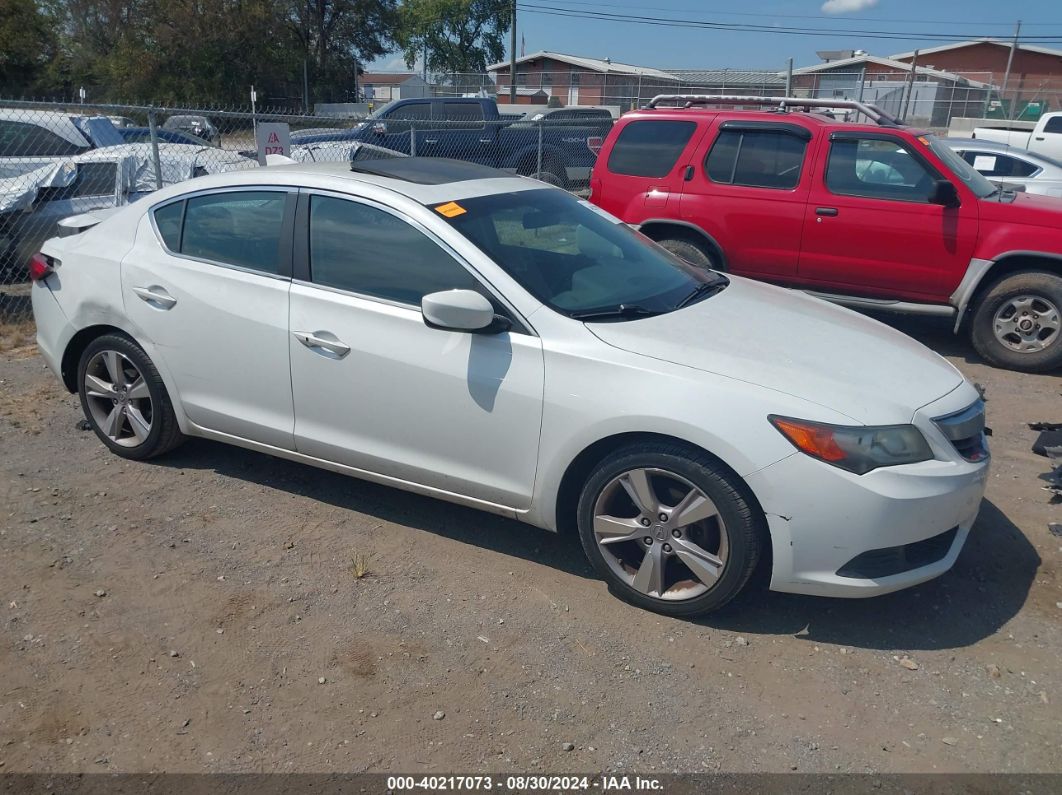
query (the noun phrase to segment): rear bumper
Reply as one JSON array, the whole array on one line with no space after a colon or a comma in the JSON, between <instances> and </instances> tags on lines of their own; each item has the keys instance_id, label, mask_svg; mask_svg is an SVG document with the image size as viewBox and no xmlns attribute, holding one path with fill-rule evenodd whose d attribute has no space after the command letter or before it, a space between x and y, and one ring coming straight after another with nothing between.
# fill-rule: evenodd
<instances>
[{"instance_id":1,"label":"rear bumper","mask_svg":"<svg viewBox=\"0 0 1062 795\"><path fill-rule=\"evenodd\" d=\"M40 354L56 377L62 380L62 373L61 369L63 352L76 331L66 316L45 280L33 283L31 290L31 298L33 313L37 331L36 340Z\"/></svg>"}]
</instances>

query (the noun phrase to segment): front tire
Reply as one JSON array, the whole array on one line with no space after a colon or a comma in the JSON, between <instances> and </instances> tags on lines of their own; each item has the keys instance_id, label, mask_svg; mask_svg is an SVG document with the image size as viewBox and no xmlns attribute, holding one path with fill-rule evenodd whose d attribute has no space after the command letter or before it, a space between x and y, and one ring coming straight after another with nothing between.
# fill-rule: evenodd
<instances>
[{"instance_id":1,"label":"front tire","mask_svg":"<svg viewBox=\"0 0 1062 795\"><path fill-rule=\"evenodd\" d=\"M146 353L127 336L116 334L106 334L92 341L83 352L78 365L79 396L85 417L100 440L115 454L132 460L145 460L165 453L179 445L185 438L179 429L170 399L159 373Z\"/></svg>"},{"instance_id":2,"label":"front tire","mask_svg":"<svg viewBox=\"0 0 1062 795\"><path fill-rule=\"evenodd\" d=\"M742 590L758 563L767 534L765 519L738 479L709 454L679 445L653 442L630 445L611 454L594 469L584 486L578 505L578 528L585 552L614 595L639 607L675 617L693 617L720 609Z\"/></svg>"},{"instance_id":3,"label":"front tire","mask_svg":"<svg viewBox=\"0 0 1062 795\"><path fill-rule=\"evenodd\" d=\"M973 311L970 332L973 346L984 359L999 367L1028 372L1047 372L1062 366L1062 275L1040 271L1024 271L1007 276L994 285L980 298Z\"/></svg>"}]
</instances>

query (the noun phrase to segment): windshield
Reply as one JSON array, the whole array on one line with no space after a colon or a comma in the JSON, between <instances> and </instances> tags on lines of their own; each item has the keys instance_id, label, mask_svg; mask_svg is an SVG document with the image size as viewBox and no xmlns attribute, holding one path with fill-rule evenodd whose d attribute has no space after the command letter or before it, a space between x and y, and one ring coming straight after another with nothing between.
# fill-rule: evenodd
<instances>
[{"instance_id":1,"label":"windshield","mask_svg":"<svg viewBox=\"0 0 1062 795\"><path fill-rule=\"evenodd\" d=\"M449 222L540 301L562 314L583 319L620 320L672 311L709 292L704 285L726 286L726 277L688 265L617 219L561 190L545 189L492 195L460 200L460 208L464 211L449 218ZM449 216L453 211L453 204L445 206Z\"/></svg>"},{"instance_id":2,"label":"windshield","mask_svg":"<svg viewBox=\"0 0 1062 795\"><path fill-rule=\"evenodd\" d=\"M933 135L920 136L927 142L929 147L949 168L958 177L980 198L985 198L997 192L998 188L986 178L977 171L949 146L940 139Z\"/></svg>"}]
</instances>

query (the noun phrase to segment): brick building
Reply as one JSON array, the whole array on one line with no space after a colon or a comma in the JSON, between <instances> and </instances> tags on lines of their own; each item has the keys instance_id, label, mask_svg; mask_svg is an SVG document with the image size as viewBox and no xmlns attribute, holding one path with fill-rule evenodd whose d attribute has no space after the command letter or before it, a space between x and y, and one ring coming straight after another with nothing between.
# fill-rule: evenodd
<instances>
[{"instance_id":1,"label":"brick building","mask_svg":"<svg viewBox=\"0 0 1062 795\"><path fill-rule=\"evenodd\" d=\"M1018 111L1029 102L1042 102L1049 109L1062 109L1062 50L1020 43L1015 50L1005 97L1008 105L1016 100ZM919 51L918 64L966 76L990 83L1001 89L1011 47L1011 42L992 40L976 40L927 48ZM909 63L915 55L912 51L891 56L893 60Z\"/></svg>"},{"instance_id":2,"label":"brick building","mask_svg":"<svg viewBox=\"0 0 1062 795\"><path fill-rule=\"evenodd\" d=\"M912 123L935 127L947 127L951 118L959 116L982 116L987 103L993 95L990 84L947 71L923 66L920 58L912 79L912 64L903 61L864 54L860 54L793 70L793 95L826 99L852 99L876 105L892 115L904 117Z\"/></svg>"},{"instance_id":3,"label":"brick building","mask_svg":"<svg viewBox=\"0 0 1062 795\"><path fill-rule=\"evenodd\" d=\"M530 102L526 98L536 95L541 98L539 92L563 105L599 105L618 106L622 112L643 103L660 93L676 92L680 82L677 77L663 70L615 62L608 59L598 59L541 51L517 59L515 81L518 92L518 102ZM510 65L507 61L488 66L488 71L493 75L499 104L509 102Z\"/></svg>"}]
</instances>

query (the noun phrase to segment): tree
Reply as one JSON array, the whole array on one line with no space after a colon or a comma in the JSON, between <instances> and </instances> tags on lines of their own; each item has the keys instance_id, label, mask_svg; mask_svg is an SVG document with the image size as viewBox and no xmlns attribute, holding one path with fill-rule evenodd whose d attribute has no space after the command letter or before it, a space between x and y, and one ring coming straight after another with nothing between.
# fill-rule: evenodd
<instances>
[{"instance_id":1,"label":"tree","mask_svg":"<svg viewBox=\"0 0 1062 795\"><path fill-rule=\"evenodd\" d=\"M357 64L370 61L388 52L395 44L394 32L398 24L397 0L287 0L287 18L289 27L299 45L300 55L308 61L315 85L326 88L337 88L341 94L355 87Z\"/></svg>"},{"instance_id":2,"label":"tree","mask_svg":"<svg viewBox=\"0 0 1062 795\"><path fill-rule=\"evenodd\" d=\"M484 72L489 64L500 61L505 53L505 35L510 31L512 0L408 0L402 5L399 37L407 65L411 68L419 56L426 55L427 68L434 71L451 72Z\"/></svg>"},{"instance_id":3,"label":"tree","mask_svg":"<svg viewBox=\"0 0 1062 795\"><path fill-rule=\"evenodd\" d=\"M0 0L0 95L11 97L23 95L35 87L49 61L54 57L56 44L51 22L39 8L34 0Z\"/></svg>"}]
</instances>

